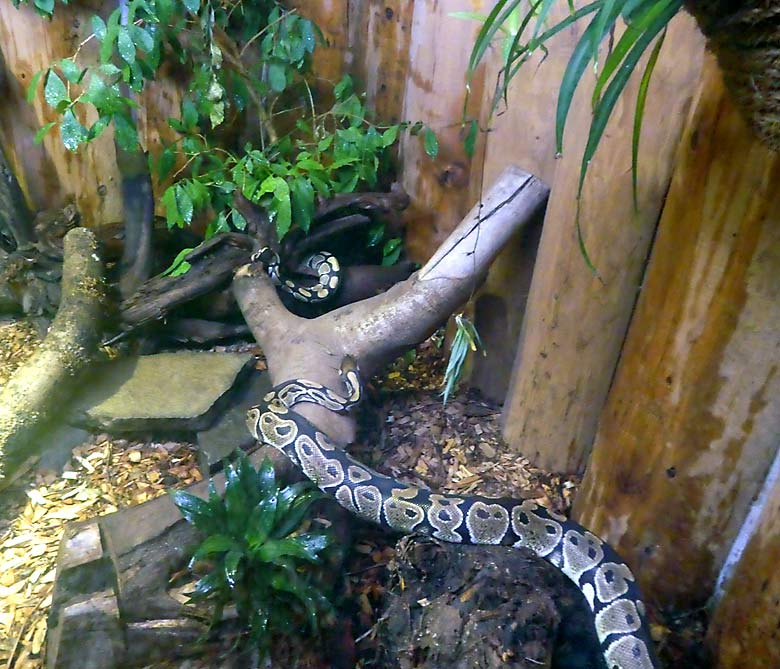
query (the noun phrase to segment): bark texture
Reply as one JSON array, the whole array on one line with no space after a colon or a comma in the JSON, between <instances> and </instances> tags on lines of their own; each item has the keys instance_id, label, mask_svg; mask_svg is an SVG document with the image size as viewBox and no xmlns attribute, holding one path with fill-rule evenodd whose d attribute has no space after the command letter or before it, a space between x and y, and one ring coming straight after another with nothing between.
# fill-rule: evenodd
<instances>
[{"instance_id":1,"label":"bark texture","mask_svg":"<svg viewBox=\"0 0 780 669\"><path fill-rule=\"evenodd\" d=\"M340 388L339 367L344 356L350 355L357 360L365 378L430 335L457 307L465 302L479 284L489 265L512 234L528 223L545 203L550 190L540 180L516 167L510 167L501 175L480 204L469 213L425 266L413 276L382 294L341 308L312 320L296 317L284 308L273 285L260 265L248 265L241 268L234 279L233 290L246 321L267 357L273 383L295 378L306 378L332 388ZM354 439L354 422L351 418L331 413L319 407L306 405L300 411L338 442L346 443Z\"/></svg>"},{"instance_id":2,"label":"bark texture","mask_svg":"<svg viewBox=\"0 0 780 669\"><path fill-rule=\"evenodd\" d=\"M97 243L93 234L85 228L74 228L65 238L65 256L63 268L62 298L58 312L46 337L40 348L26 364L19 368L0 393L0 477L6 474L7 466L28 455L35 437L41 434L50 418L56 417L57 409L71 393L74 379L93 357L99 340L104 302L103 266L97 251Z\"/></svg>"}]
</instances>

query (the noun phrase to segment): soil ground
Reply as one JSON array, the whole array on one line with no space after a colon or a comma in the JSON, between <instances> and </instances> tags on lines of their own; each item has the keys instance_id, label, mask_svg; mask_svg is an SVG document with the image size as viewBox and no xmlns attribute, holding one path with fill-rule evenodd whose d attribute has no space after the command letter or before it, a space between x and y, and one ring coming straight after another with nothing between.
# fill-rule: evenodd
<instances>
[{"instance_id":1,"label":"soil ground","mask_svg":"<svg viewBox=\"0 0 780 669\"><path fill-rule=\"evenodd\" d=\"M201 479L196 448L190 442L147 439L132 441L101 434L75 449L65 472L47 471L30 462L0 489L0 666L9 669L37 669L43 666L47 612L51 599L57 549L64 523L106 513L153 498L171 488L183 487ZM545 472L531 466L523 456L508 452L500 436L500 408L485 401L473 390L460 390L443 406L439 393L445 364L439 335L398 361L383 377L372 380L369 400L361 410L359 440L350 450L358 459L401 480L463 495L476 493L518 496L533 499L560 512L567 513L579 482L576 477ZM322 645L308 641L279 643L274 666L310 668L373 667L377 652L375 631L396 558L393 538L366 524L356 524L354 549L342 585L343 616L339 618L338 632L326 633L330 660L322 659ZM705 669L700 644L707 620L702 611L696 611L669 618L652 628L667 666ZM34 350L38 341L35 328L23 321L0 323L0 387ZM246 666L247 658L228 653L220 659L216 656L178 661L175 667L193 669L220 666Z\"/></svg>"}]
</instances>

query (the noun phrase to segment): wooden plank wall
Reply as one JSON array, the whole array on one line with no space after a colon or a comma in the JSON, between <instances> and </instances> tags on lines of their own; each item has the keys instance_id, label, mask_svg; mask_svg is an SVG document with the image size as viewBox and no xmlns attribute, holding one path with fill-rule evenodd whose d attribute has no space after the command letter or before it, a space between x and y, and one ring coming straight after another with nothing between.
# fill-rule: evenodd
<instances>
[{"instance_id":1,"label":"wooden plank wall","mask_svg":"<svg viewBox=\"0 0 780 669\"><path fill-rule=\"evenodd\" d=\"M441 149L435 161L425 156L419 139L405 139L400 154L402 182L414 199L409 218L408 247L414 258L424 261L506 164L514 162L540 176L553 187L542 236L518 237L495 265L475 301L476 320L491 350L475 367L472 380L499 400L510 385L504 431L510 446L552 470L582 470L595 435L595 448L576 509L579 519L618 547L634 566L653 601L687 608L707 598L752 500L764 481L780 430L779 326L780 224L780 162L755 143L724 93L715 66L709 62L690 117L688 111L700 76L704 42L690 19L681 15L673 23L655 73L644 123L640 168L640 214L634 215L630 194L630 140L636 80L619 106L590 169L580 217L586 243L601 278L588 271L577 244L575 188L590 115L590 76L572 106L563 158L555 160L552 117L561 74L582 27L561 32L544 64L530 63L512 85L509 108L495 118L472 160L463 153L461 119L466 61L479 24L452 18L451 12L489 10L494 0L326 0L316 3L294 0L303 13L318 21L330 45L319 52L314 71L324 81L335 82L347 71L358 79L381 120L423 120L437 130ZM90 226L121 221L119 182L111 133L77 157L67 153L54 135L37 148L31 144L35 130L49 119L40 101L27 107L23 90L33 73L57 58L72 54L89 29L78 8L58 6L53 24L0 0L0 36L6 68L1 139L33 209L56 206L74 198ZM733 621L756 610L776 625L778 526L775 490L735 572L760 584L748 599L737 579L729 583L716 615L710 643L720 651L722 669L737 668L746 651L754 654L758 639ZM154 151L166 119L179 107L175 88L166 85L150 92L149 107L140 121L147 145ZM486 124L497 67L495 58L474 82L468 112ZM624 340L658 217L673 173L674 177L636 312ZM763 667L776 666L780 651L769 643Z\"/></svg>"},{"instance_id":2,"label":"wooden plank wall","mask_svg":"<svg viewBox=\"0 0 780 669\"><path fill-rule=\"evenodd\" d=\"M583 471L635 301L652 237L671 174L682 126L699 73L704 44L690 18L681 14L670 25L667 48L663 49L656 67L644 119L639 178L639 211L634 211L631 195L630 146L634 105L641 70L632 78L610 121L598 151L591 163L581 202L580 222L585 245L600 276L595 276L583 260L576 233L576 193L582 154L591 120L590 99L594 78L586 77L576 95L564 139L564 155L557 165L526 313L526 318L504 414L504 436L511 447L524 453L538 465L556 471Z\"/></svg>"},{"instance_id":3,"label":"wooden plank wall","mask_svg":"<svg viewBox=\"0 0 780 669\"><path fill-rule=\"evenodd\" d=\"M590 463L574 508L579 521L613 544L636 569L641 580L661 606L689 607L703 604L712 594L714 583L750 505L761 488L778 447L780 428L780 211L780 156L765 149L752 135L724 89L717 65L709 60L684 137L641 294L600 426Z\"/></svg>"}]
</instances>

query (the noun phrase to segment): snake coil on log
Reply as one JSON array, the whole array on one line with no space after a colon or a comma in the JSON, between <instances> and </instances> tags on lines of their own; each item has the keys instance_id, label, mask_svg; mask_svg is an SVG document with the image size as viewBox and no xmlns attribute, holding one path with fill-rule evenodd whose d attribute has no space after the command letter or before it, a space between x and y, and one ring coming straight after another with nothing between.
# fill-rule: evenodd
<instances>
[{"instance_id":1,"label":"snake coil on log","mask_svg":"<svg viewBox=\"0 0 780 669\"><path fill-rule=\"evenodd\" d=\"M478 544L498 544L527 547L562 571L583 593L594 616L594 624L607 669L657 669L644 606L634 575L613 549L580 525L531 501L473 496L442 495L408 485L374 471L354 459L292 408L299 403L313 403L337 412L346 411L361 399L362 387L357 367L351 358L345 358L340 369L348 393L344 397L320 384L304 380L293 380L278 385L247 413L247 425L256 439L281 451L323 491L333 496L345 508L363 518L395 531L425 533L447 542Z\"/></svg>"}]
</instances>

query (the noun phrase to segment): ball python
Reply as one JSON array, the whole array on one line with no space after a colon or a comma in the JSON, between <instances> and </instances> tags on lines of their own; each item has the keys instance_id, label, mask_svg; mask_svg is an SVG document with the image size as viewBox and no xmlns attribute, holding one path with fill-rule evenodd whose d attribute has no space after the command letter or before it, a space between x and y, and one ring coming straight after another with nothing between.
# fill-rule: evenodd
<instances>
[{"instance_id":1,"label":"ball python","mask_svg":"<svg viewBox=\"0 0 780 669\"><path fill-rule=\"evenodd\" d=\"M319 251L307 257L301 266L317 274L317 279L312 282L303 283L299 280L294 281L281 275L279 255L269 247L265 246L251 255L250 262L261 262L275 285L296 299L308 303L319 303L330 299L338 289L341 281L341 267L336 257L325 251Z\"/></svg>"},{"instance_id":2,"label":"ball python","mask_svg":"<svg viewBox=\"0 0 780 669\"><path fill-rule=\"evenodd\" d=\"M353 458L292 408L298 404L311 402L336 412L346 411L360 400L362 392L360 376L353 360L345 358L340 372L348 393L345 397L320 384L300 379L278 384L263 399L262 403L249 409L246 420L249 430L257 440L280 450L324 492L331 495L350 512L392 530L406 533L421 532L447 542L470 544L499 544L529 548L563 572L580 589L594 615L594 624L607 669L657 669L644 605L632 572L612 548L580 525L529 500L439 494L403 483L369 468Z\"/></svg>"}]
</instances>

